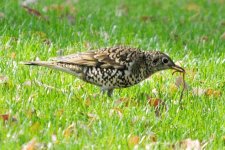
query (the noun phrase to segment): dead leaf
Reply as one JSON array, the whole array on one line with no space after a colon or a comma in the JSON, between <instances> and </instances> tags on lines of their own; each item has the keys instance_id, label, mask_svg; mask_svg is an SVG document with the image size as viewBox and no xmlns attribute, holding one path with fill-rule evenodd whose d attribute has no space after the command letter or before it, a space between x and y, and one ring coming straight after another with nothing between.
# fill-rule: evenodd
<instances>
[{"instance_id":1,"label":"dead leaf","mask_svg":"<svg viewBox=\"0 0 225 150\"><path fill-rule=\"evenodd\" d=\"M157 142L157 138L155 134L156 133L151 132L147 137L150 142Z\"/></svg>"},{"instance_id":2,"label":"dead leaf","mask_svg":"<svg viewBox=\"0 0 225 150\"><path fill-rule=\"evenodd\" d=\"M206 96L210 96L219 97L222 95L221 91L217 90L209 89L207 89L205 93Z\"/></svg>"},{"instance_id":3,"label":"dead leaf","mask_svg":"<svg viewBox=\"0 0 225 150\"><path fill-rule=\"evenodd\" d=\"M42 17L42 14L37 10L31 8L25 5L22 5L22 6L28 13L38 17Z\"/></svg>"},{"instance_id":4,"label":"dead leaf","mask_svg":"<svg viewBox=\"0 0 225 150\"><path fill-rule=\"evenodd\" d=\"M225 20L222 20L220 23L221 26L225 26Z\"/></svg>"},{"instance_id":5,"label":"dead leaf","mask_svg":"<svg viewBox=\"0 0 225 150\"><path fill-rule=\"evenodd\" d=\"M186 150L201 150L201 145L199 141L200 140L185 139L187 140L184 140L180 142L181 148L185 149Z\"/></svg>"},{"instance_id":6,"label":"dead leaf","mask_svg":"<svg viewBox=\"0 0 225 150\"><path fill-rule=\"evenodd\" d=\"M85 101L85 105L88 106L92 105L91 104L91 102L90 98L87 98Z\"/></svg>"},{"instance_id":7,"label":"dead leaf","mask_svg":"<svg viewBox=\"0 0 225 150\"><path fill-rule=\"evenodd\" d=\"M225 40L225 31L220 37L222 40Z\"/></svg>"},{"instance_id":8,"label":"dead leaf","mask_svg":"<svg viewBox=\"0 0 225 150\"><path fill-rule=\"evenodd\" d=\"M48 21L48 18L42 15L39 11L29 7L25 5L22 5L22 9L23 8L30 14L42 19L46 21Z\"/></svg>"},{"instance_id":9,"label":"dead leaf","mask_svg":"<svg viewBox=\"0 0 225 150\"><path fill-rule=\"evenodd\" d=\"M209 89L197 88L192 88L192 91L193 95L198 96L204 96L202 95L206 96L210 96L219 97L223 94L222 93L220 90Z\"/></svg>"},{"instance_id":10,"label":"dead leaf","mask_svg":"<svg viewBox=\"0 0 225 150\"><path fill-rule=\"evenodd\" d=\"M4 123L7 121L17 122L17 119L16 118L11 116L10 114L0 114L0 119L2 119Z\"/></svg>"},{"instance_id":11,"label":"dead leaf","mask_svg":"<svg viewBox=\"0 0 225 150\"><path fill-rule=\"evenodd\" d=\"M164 108L167 112L168 108L166 104L165 103L165 102L158 98L148 98L148 102L150 106L154 107L155 113L158 118L161 114L161 112Z\"/></svg>"},{"instance_id":12,"label":"dead leaf","mask_svg":"<svg viewBox=\"0 0 225 150\"><path fill-rule=\"evenodd\" d=\"M123 118L123 114L121 109L117 108L112 108L114 109L110 109L109 115L110 117L114 114L118 115L121 120Z\"/></svg>"},{"instance_id":13,"label":"dead leaf","mask_svg":"<svg viewBox=\"0 0 225 150\"><path fill-rule=\"evenodd\" d=\"M159 106L162 102L162 100L157 98L149 98L148 101L149 105L155 107L153 108L159 107Z\"/></svg>"},{"instance_id":14,"label":"dead leaf","mask_svg":"<svg viewBox=\"0 0 225 150\"><path fill-rule=\"evenodd\" d=\"M200 41L208 41L209 38L207 38L209 37L204 35L200 37Z\"/></svg>"},{"instance_id":15,"label":"dead leaf","mask_svg":"<svg viewBox=\"0 0 225 150\"><path fill-rule=\"evenodd\" d=\"M4 75L0 76L0 84L4 84L8 82L9 78L6 76L2 76Z\"/></svg>"},{"instance_id":16,"label":"dead leaf","mask_svg":"<svg viewBox=\"0 0 225 150\"><path fill-rule=\"evenodd\" d=\"M133 135L129 137L128 141L128 145L131 147L133 147L133 146L138 144L140 139L139 136L135 135Z\"/></svg>"},{"instance_id":17,"label":"dead leaf","mask_svg":"<svg viewBox=\"0 0 225 150\"><path fill-rule=\"evenodd\" d=\"M11 53L11 58L14 59L16 58L16 53L14 52Z\"/></svg>"},{"instance_id":18,"label":"dead leaf","mask_svg":"<svg viewBox=\"0 0 225 150\"><path fill-rule=\"evenodd\" d=\"M68 138L74 135L76 136L77 132L76 128L74 123L71 124L71 125L66 128L63 132L63 136L66 138Z\"/></svg>"},{"instance_id":19,"label":"dead leaf","mask_svg":"<svg viewBox=\"0 0 225 150\"><path fill-rule=\"evenodd\" d=\"M125 104L125 106L128 106L129 102L129 99L127 98L119 98L119 99L115 101L115 105L118 105L116 106L120 105Z\"/></svg>"},{"instance_id":20,"label":"dead leaf","mask_svg":"<svg viewBox=\"0 0 225 150\"><path fill-rule=\"evenodd\" d=\"M144 22L147 22L151 21L152 22L156 20L156 18L152 16L142 16L141 15L140 20Z\"/></svg>"},{"instance_id":21,"label":"dead leaf","mask_svg":"<svg viewBox=\"0 0 225 150\"><path fill-rule=\"evenodd\" d=\"M38 143L36 139L37 138L33 138L33 139L28 142L29 143L23 144L22 149L23 150L33 150L46 149L47 145L46 147L46 144Z\"/></svg>"}]
</instances>

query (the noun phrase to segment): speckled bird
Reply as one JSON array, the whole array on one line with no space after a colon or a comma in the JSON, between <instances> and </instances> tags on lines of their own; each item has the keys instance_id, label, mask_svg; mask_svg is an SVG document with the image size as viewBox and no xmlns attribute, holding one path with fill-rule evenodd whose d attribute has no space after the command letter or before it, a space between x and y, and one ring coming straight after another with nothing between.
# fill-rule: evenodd
<instances>
[{"instance_id":1,"label":"speckled bird","mask_svg":"<svg viewBox=\"0 0 225 150\"><path fill-rule=\"evenodd\" d=\"M103 93L106 92L108 96L111 96L115 88L124 88L132 86L144 80L149 77L153 74L159 71L169 69L174 69L179 72L184 72L184 69L176 65L169 56L159 51L142 51L137 48L124 47L120 46L118 47L103 48L101 49L78 53L60 57L54 58L49 61L35 61L23 63L26 65L32 65L43 66L54 69L69 73L76 76L82 80L100 87Z\"/></svg>"}]
</instances>

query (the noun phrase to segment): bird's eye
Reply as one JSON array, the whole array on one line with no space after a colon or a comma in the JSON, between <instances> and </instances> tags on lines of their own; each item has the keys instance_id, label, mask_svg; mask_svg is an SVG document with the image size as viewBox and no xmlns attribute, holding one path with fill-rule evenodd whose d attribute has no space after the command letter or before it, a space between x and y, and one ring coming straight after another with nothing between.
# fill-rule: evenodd
<instances>
[{"instance_id":1,"label":"bird's eye","mask_svg":"<svg viewBox=\"0 0 225 150\"><path fill-rule=\"evenodd\" d=\"M166 64L169 62L168 58L164 57L163 56L162 61L165 65Z\"/></svg>"}]
</instances>

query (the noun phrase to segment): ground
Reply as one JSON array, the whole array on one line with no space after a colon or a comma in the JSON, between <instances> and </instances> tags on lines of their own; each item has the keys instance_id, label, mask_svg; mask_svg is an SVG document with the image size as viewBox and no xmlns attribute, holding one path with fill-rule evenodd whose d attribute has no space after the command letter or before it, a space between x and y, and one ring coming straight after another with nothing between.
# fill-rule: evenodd
<instances>
[{"instance_id":1,"label":"ground","mask_svg":"<svg viewBox=\"0 0 225 150\"><path fill-rule=\"evenodd\" d=\"M18 149L30 147L62 149L91 149L118 149L147 148L168 149L192 146L196 147L200 146L207 149L222 149L225 145L225 78L224 74L225 70L225 0L205 1L185 1L173 0L161 1L155 0L151 1L143 0L106 1L96 0L56 0L38 1L34 3L28 0L24 1L0 1L0 8L0 132L0 149ZM187 89L184 94L181 107L179 100L181 89L179 85L179 73L172 76L172 71L164 71L156 74L140 84L126 89L116 90L111 98L101 94L98 87L88 84L68 74L44 68L25 66L20 63L24 61L35 60L39 59L44 60L52 57L115 45L125 45L140 48L144 50L160 50L170 55L172 59L186 69L186 77ZM157 104L162 108L158 111Z\"/></svg>"}]
</instances>

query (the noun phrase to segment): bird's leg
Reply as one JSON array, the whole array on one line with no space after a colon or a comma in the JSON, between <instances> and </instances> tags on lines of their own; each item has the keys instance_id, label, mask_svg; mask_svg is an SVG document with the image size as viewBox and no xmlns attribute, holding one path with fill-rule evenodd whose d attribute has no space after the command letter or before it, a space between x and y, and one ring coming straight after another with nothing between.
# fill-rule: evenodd
<instances>
[{"instance_id":1,"label":"bird's leg","mask_svg":"<svg viewBox=\"0 0 225 150\"><path fill-rule=\"evenodd\" d=\"M109 89L107 90L107 94L110 98L112 96L113 92L114 89Z\"/></svg>"},{"instance_id":2,"label":"bird's leg","mask_svg":"<svg viewBox=\"0 0 225 150\"><path fill-rule=\"evenodd\" d=\"M101 88L101 93L104 94L105 94L105 93L107 90L103 88Z\"/></svg>"},{"instance_id":3,"label":"bird's leg","mask_svg":"<svg viewBox=\"0 0 225 150\"><path fill-rule=\"evenodd\" d=\"M104 95L106 91L107 93L107 94L110 98L112 96L113 92L114 89L109 89L101 88L102 95L103 93Z\"/></svg>"}]
</instances>

